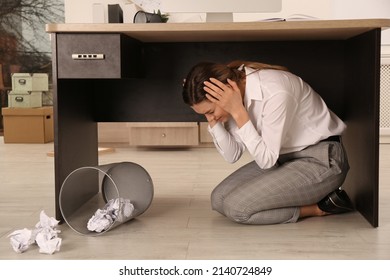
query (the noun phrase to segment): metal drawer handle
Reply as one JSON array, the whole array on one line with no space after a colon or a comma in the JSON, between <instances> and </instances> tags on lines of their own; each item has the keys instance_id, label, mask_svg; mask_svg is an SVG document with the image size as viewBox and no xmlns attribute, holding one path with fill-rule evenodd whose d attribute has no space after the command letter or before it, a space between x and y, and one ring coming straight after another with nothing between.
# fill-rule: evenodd
<instances>
[{"instance_id":1,"label":"metal drawer handle","mask_svg":"<svg viewBox=\"0 0 390 280\"><path fill-rule=\"evenodd\" d=\"M19 79L18 82L20 85L26 85L26 79Z\"/></svg>"},{"instance_id":2,"label":"metal drawer handle","mask_svg":"<svg viewBox=\"0 0 390 280\"><path fill-rule=\"evenodd\" d=\"M22 97L15 97L15 101L18 102L23 102L24 98Z\"/></svg>"},{"instance_id":3,"label":"metal drawer handle","mask_svg":"<svg viewBox=\"0 0 390 280\"><path fill-rule=\"evenodd\" d=\"M103 60L105 59L105 55L103 54L72 54L72 59L75 60Z\"/></svg>"},{"instance_id":4,"label":"metal drawer handle","mask_svg":"<svg viewBox=\"0 0 390 280\"><path fill-rule=\"evenodd\" d=\"M165 135L167 134L163 133L160 135L164 138L167 136Z\"/></svg>"}]
</instances>

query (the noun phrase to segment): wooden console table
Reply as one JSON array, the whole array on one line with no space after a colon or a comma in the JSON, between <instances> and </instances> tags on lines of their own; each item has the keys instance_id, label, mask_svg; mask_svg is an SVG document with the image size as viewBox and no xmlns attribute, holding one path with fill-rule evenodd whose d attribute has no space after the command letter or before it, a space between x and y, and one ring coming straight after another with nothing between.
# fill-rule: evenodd
<instances>
[{"instance_id":1,"label":"wooden console table","mask_svg":"<svg viewBox=\"0 0 390 280\"><path fill-rule=\"evenodd\" d=\"M55 198L57 219L62 219L58 204L59 192L63 181L70 172L80 166L98 166L97 122L196 122L205 120L202 116L198 116L182 102L181 83L191 66L200 61L211 61L226 62L237 59L251 60L287 66L291 71L306 80L324 99L330 108L338 114L349 126L344 139L351 167L345 186L359 211L374 227L378 226L379 114L379 82L381 29L390 27L390 19L301 21L281 22L130 24L47 24L46 31L52 34L55 138ZM89 193L98 191L93 188Z\"/></svg>"}]
</instances>

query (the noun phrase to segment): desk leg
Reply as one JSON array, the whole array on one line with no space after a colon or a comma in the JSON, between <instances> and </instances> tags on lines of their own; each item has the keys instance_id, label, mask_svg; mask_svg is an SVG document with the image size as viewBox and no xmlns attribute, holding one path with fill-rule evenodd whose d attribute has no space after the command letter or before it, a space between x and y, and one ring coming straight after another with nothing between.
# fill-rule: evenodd
<instances>
[{"instance_id":1,"label":"desk leg","mask_svg":"<svg viewBox=\"0 0 390 280\"><path fill-rule=\"evenodd\" d=\"M90 88L86 82L82 82L75 80L57 80L57 87L54 99L55 135L54 152L55 150L55 197L56 219L63 220L60 210L59 203L59 196L61 187L63 182L70 172L82 166L98 166L98 160L97 124L93 119L93 100ZM85 190L91 192L98 192L98 189L94 190Z\"/></svg>"},{"instance_id":2,"label":"desk leg","mask_svg":"<svg viewBox=\"0 0 390 280\"><path fill-rule=\"evenodd\" d=\"M350 166L350 171L347 177L346 186L354 201L357 209L374 227L378 227L379 167L379 120L380 76L380 41L381 31L378 29L363 34L349 40L347 45L346 54L346 81L345 118L348 126L344 141L348 154Z\"/></svg>"}]
</instances>

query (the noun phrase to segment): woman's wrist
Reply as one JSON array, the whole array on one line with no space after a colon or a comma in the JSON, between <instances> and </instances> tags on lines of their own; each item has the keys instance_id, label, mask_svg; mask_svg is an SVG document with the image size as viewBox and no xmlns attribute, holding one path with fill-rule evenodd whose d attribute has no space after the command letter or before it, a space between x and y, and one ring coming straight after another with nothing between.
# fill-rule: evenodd
<instances>
[{"instance_id":1,"label":"woman's wrist","mask_svg":"<svg viewBox=\"0 0 390 280\"><path fill-rule=\"evenodd\" d=\"M244 107L243 106L240 110L232 114L232 116L236 123L239 129L240 128L247 123L250 119L248 113Z\"/></svg>"},{"instance_id":2,"label":"woman's wrist","mask_svg":"<svg viewBox=\"0 0 390 280\"><path fill-rule=\"evenodd\" d=\"M218 122L214 120L212 121L208 121L208 123L211 128L214 127L217 123Z\"/></svg>"}]
</instances>

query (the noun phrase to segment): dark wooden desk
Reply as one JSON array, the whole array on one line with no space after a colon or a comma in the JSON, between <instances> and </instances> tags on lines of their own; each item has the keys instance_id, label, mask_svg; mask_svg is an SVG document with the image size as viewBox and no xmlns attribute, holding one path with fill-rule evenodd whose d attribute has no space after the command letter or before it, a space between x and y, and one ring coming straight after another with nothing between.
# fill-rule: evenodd
<instances>
[{"instance_id":1,"label":"dark wooden desk","mask_svg":"<svg viewBox=\"0 0 390 280\"><path fill-rule=\"evenodd\" d=\"M252 60L287 66L291 71L305 79L324 99L330 108L338 114L349 126L344 138L351 168L345 186L359 211L374 227L378 227L379 113L379 77L381 28L390 27L390 19L372 19L368 20L347 20L292 22L208 23L126 24L48 24L46 30L52 34L55 138L55 198L57 219L62 219L58 203L59 194L62 183L68 174L78 167L98 165L97 122L111 121L141 121L145 122L200 121L205 119L196 115L182 102L181 93L182 80L192 65L203 60L225 62L237 59ZM104 54L104 60L72 59L72 54Z\"/></svg>"}]
</instances>

